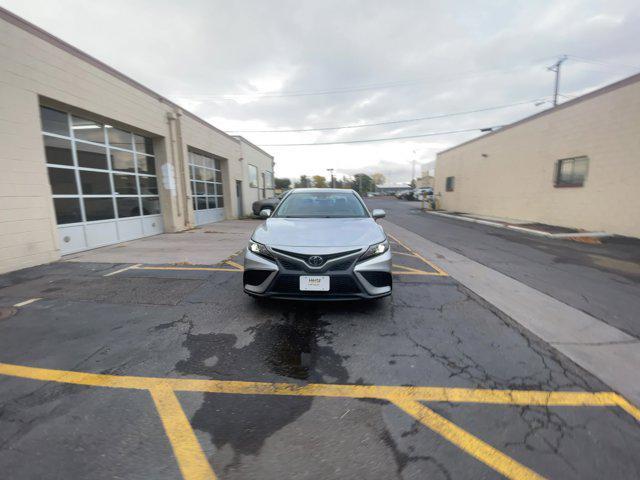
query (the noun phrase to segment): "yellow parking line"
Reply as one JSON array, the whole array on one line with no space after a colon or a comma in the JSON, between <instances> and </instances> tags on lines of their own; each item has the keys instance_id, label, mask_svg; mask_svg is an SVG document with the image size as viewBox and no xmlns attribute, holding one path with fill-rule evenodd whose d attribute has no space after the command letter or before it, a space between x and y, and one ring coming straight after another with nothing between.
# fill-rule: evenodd
<instances>
[{"instance_id":1,"label":"yellow parking line","mask_svg":"<svg viewBox=\"0 0 640 480\"><path fill-rule=\"evenodd\" d=\"M617 405L624 410L630 415L634 417L640 423L640 409L636 407L630 403L620 395L616 395L614 399Z\"/></svg>"},{"instance_id":2,"label":"yellow parking line","mask_svg":"<svg viewBox=\"0 0 640 480\"><path fill-rule=\"evenodd\" d=\"M399 399L391 399L393 403L426 426L466 452L495 470L510 479L535 480L544 478L535 472L514 460L508 456L439 415L429 408L416 401Z\"/></svg>"},{"instance_id":3,"label":"yellow parking line","mask_svg":"<svg viewBox=\"0 0 640 480\"><path fill-rule=\"evenodd\" d=\"M413 268L406 266L393 264L392 266L395 268L404 269L401 271L392 271L392 274L401 275L422 275L441 276L441 274L437 272L430 272Z\"/></svg>"},{"instance_id":4,"label":"yellow parking line","mask_svg":"<svg viewBox=\"0 0 640 480\"><path fill-rule=\"evenodd\" d=\"M111 375L48 369L0 363L0 375L4 375L29 379L101 387L148 390L163 385L179 391L237 394L361 398L400 399L456 403L470 403L516 405L573 406L618 406L628 411L636 410L631 414L640 421L640 411L626 402L623 397L613 392L539 391L454 388L443 387L395 386L378 386L334 384L314 384L300 385L288 383L276 383L172 378Z\"/></svg>"},{"instance_id":5,"label":"yellow parking line","mask_svg":"<svg viewBox=\"0 0 640 480\"><path fill-rule=\"evenodd\" d=\"M393 255L403 255L411 257L418 258L415 254L411 253L401 252L394 251L392 250Z\"/></svg>"},{"instance_id":6,"label":"yellow parking line","mask_svg":"<svg viewBox=\"0 0 640 480\"><path fill-rule=\"evenodd\" d=\"M410 248L393 236L389 235L392 239L408 251L412 253L423 262L428 265L437 272L437 275L442 276L449 276L446 272L436 265L425 258L421 255Z\"/></svg>"},{"instance_id":7,"label":"yellow parking line","mask_svg":"<svg viewBox=\"0 0 640 480\"><path fill-rule=\"evenodd\" d=\"M195 435L189 421L184 412L173 390L165 385L160 385L150 389L150 393L160 417L164 428L184 479L189 480L215 480L216 476Z\"/></svg>"},{"instance_id":8,"label":"yellow parking line","mask_svg":"<svg viewBox=\"0 0 640 480\"><path fill-rule=\"evenodd\" d=\"M216 478L175 394L175 391L235 394L359 398L374 398L391 402L455 445L505 476L514 479L541 479L537 474L418 402L422 401L477 404L559 406L615 406L623 409L640 423L640 410L614 392L559 392L454 388L440 387L373 386L361 385L315 384L302 385L279 383L125 376L110 375L47 369L0 363L0 375L46 381L101 387L146 390L150 392L172 446L181 471L186 480Z\"/></svg>"},{"instance_id":9,"label":"yellow parking line","mask_svg":"<svg viewBox=\"0 0 640 480\"><path fill-rule=\"evenodd\" d=\"M227 261L223 262L234 267L241 271L244 271L244 267L241 265L235 262L230 260L225 260Z\"/></svg>"}]
</instances>

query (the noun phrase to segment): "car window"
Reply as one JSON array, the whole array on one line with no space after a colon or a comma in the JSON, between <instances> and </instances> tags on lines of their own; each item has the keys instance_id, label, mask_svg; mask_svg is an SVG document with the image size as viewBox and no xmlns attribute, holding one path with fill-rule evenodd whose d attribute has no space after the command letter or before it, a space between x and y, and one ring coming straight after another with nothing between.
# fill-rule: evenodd
<instances>
[{"instance_id":1,"label":"car window","mask_svg":"<svg viewBox=\"0 0 640 480\"><path fill-rule=\"evenodd\" d=\"M287 196L280 204L273 217L288 218L362 218L370 216L362 203L353 193L315 192L306 192L304 193L294 193Z\"/></svg>"}]
</instances>

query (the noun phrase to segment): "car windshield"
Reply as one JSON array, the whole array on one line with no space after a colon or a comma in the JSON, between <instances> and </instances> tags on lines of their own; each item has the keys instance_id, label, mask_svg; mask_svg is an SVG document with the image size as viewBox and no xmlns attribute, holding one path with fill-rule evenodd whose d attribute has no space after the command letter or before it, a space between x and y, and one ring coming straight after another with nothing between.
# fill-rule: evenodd
<instances>
[{"instance_id":1,"label":"car windshield","mask_svg":"<svg viewBox=\"0 0 640 480\"><path fill-rule=\"evenodd\" d=\"M305 192L303 193L294 193L287 196L281 203L279 207L275 212L274 217L287 218L362 218L370 216L362 203L353 193L345 192Z\"/></svg>"}]
</instances>

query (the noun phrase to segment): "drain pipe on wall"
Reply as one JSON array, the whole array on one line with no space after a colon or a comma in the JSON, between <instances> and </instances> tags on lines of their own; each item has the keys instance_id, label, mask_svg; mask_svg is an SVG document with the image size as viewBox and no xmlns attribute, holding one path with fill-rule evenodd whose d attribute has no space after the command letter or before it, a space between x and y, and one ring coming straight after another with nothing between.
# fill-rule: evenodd
<instances>
[{"instance_id":1,"label":"drain pipe on wall","mask_svg":"<svg viewBox=\"0 0 640 480\"><path fill-rule=\"evenodd\" d=\"M184 156L182 150L182 138L180 124L180 118L181 114L178 109L172 112L167 112L167 121L168 121L170 141L172 150L172 159L175 166L167 164L167 171L163 170L163 174L172 177L173 181L180 184L179 190L174 186L173 192L177 191L176 206L176 215L183 218L183 228L188 229L192 227L188 214L186 202L186 193L183 188L186 183L184 179Z\"/></svg>"},{"instance_id":2,"label":"drain pipe on wall","mask_svg":"<svg viewBox=\"0 0 640 480\"><path fill-rule=\"evenodd\" d=\"M178 206L178 200L176 192L176 181L173 166L176 162L176 145L175 136L173 132L173 123L176 119L172 112L167 112L166 115L168 127L169 141L169 146L171 159L167 158L166 162L161 165L162 182L165 189L170 192L170 202L173 203L175 198L176 206L176 213L179 218L181 215ZM177 231L178 229L173 217L172 215L171 222L173 231Z\"/></svg>"},{"instance_id":3,"label":"drain pipe on wall","mask_svg":"<svg viewBox=\"0 0 640 480\"><path fill-rule=\"evenodd\" d=\"M193 228L189 215L189 210L188 187L190 184L190 179L186 177L186 172L188 167L185 162L185 161L181 123L182 111L178 108L175 109L176 121L176 133L178 150L179 172L180 183L182 191L181 199L182 203L182 209L184 216L184 220L185 228Z\"/></svg>"}]
</instances>

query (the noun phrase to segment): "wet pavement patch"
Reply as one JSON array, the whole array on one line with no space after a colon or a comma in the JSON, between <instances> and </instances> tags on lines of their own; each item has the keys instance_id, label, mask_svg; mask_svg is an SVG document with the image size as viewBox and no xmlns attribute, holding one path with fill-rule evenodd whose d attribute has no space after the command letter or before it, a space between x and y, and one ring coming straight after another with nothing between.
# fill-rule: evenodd
<instances>
[{"instance_id":1,"label":"wet pavement patch","mask_svg":"<svg viewBox=\"0 0 640 480\"><path fill-rule=\"evenodd\" d=\"M342 365L342 358L334 353L330 346L318 346L319 337L327 338L330 334L325 329L327 323L322 321L318 307L298 306L294 304L276 321L266 321L247 329L254 339L248 345L235 347L237 339L234 335L217 333L201 334L187 333L184 345L189 351L189 358L176 364L176 371L184 375L218 379L257 381L300 381L346 383L348 379L348 372ZM280 397L217 395L205 394L203 402L191 419L193 427L209 434L212 443L219 449L228 444L234 449L234 460L225 468L232 468L240 463L240 455L256 455L266 440L274 433L296 420L312 407L313 397Z\"/></svg>"}]
</instances>

